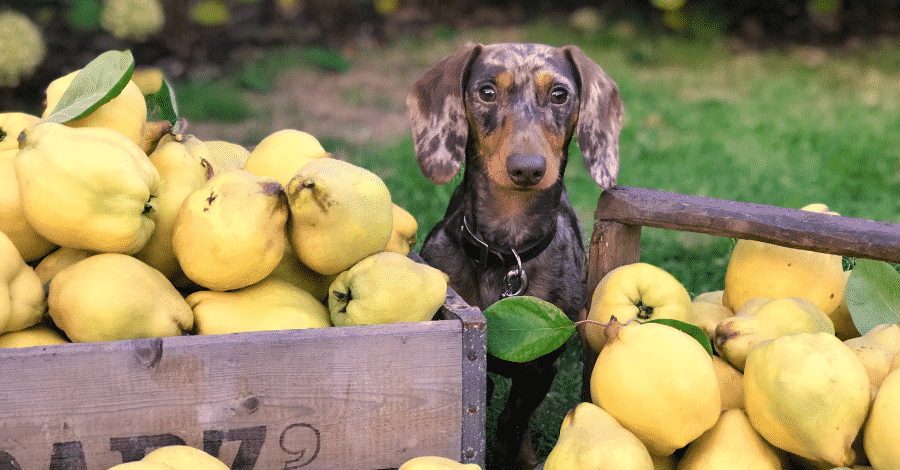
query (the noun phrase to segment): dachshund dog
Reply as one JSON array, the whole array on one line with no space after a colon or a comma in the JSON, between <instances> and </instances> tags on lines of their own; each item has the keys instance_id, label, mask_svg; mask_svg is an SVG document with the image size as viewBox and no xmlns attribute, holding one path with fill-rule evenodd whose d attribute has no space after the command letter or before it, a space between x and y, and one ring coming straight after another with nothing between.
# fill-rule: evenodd
<instances>
[{"instance_id":1,"label":"dachshund dog","mask_svg":"<svg viewBox=\"0 0 900 470\"><path fill-rule=\"evenodd\" d=\"M505 43L488 45L466 44L431 68L415 83L407 101L417 159L423 174L436 184L449 183L463 166L463 177L451 197L444 217L428 234L419 253L426 262L448 274L450 286L470 304L483 309L502 298L514 295L534 296L555 304L574 322L585 304L586 257L581 224L568 200L563 182L569 145L576 131L580 150L595 182L604 190L615 183L618 171L618 143L622 122L622 105L616 84L575 45L559 48L538 44ZM488 356L488 371L513 379L509 396L498 421L493 456L502 468L532 468L537 464L527 428L530 417L546 396L556 374L556 361L563 348L527 363L515 363ZM494 383L489 379L487 396L490 401Z\"/></svg>"}]
</instances>

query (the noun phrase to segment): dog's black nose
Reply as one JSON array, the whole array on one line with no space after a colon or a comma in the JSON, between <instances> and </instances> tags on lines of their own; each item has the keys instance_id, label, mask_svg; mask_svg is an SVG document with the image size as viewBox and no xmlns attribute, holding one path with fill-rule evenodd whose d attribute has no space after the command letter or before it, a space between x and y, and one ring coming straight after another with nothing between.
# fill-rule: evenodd
<instances>
[{"instance_id":1,"label":"dog's black nose","mask_svg":"<svg viewBox=\"0 0 900 470\"><path fill-rule=\"evenodd\" d=\"M541 154L530 154L512 153L507 158L507 171L511 179L516 185L525 186L533 186L539 183L543 177L546 171L546 159Z\"/></svg>"}]
</instances>

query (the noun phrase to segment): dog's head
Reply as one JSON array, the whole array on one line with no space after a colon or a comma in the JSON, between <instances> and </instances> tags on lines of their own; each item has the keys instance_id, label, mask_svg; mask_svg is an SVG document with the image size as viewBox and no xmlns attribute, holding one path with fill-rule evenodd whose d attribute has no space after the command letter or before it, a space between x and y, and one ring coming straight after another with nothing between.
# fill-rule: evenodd
<instances>
[{"instance_id":1,"label":"dog's head","mask_svg":"<svg viewBox=\"0 0 900 470\"><path fill-rule=\"evenodd\" d=\"M618 171L618 143L622 122L622 104L616 85L608 75L576 46L557 48L539 44L498 44L488 45L466 44L428 70L414 86L407 100L417 159L424 174L436 184L446 184L455 176L464 160L468 147L493 182L503 187L544 189L559 180L565 164L567 148L577 129L579 146L592 176L600 187L607 188L615 184Z\"/></svg>"}]
</instances>

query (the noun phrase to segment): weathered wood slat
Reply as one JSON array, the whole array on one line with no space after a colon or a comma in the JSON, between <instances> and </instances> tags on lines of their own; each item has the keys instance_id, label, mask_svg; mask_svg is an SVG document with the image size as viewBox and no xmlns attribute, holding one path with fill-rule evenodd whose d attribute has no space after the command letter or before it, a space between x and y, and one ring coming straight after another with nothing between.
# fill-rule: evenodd
<instances>
[{"instance_id":1,"label":"weathered wood slat","mask_svg":"<svg viewBox=\"0 0 900 470\"><path fill-rule=\"evenodd\" d=\"M599 199L595 216L598 221L614 221L624 224L703 233L718 236L756 240L796 248L812 250L845 256L859 257L892 262L900 262L900 224L896 224L842 216L834 216L761 204L687 195L637 187L615 186L603 192Z\"/></svg>"},{"instance_id":2,"label":"weathered wood slat","mask_svg":"<svg viewBox=\"0 0 900 470\"><path fill-rule=\"evenodd\" d=\"M462 428L462 327L456 319L420 323L181 337L64 345L1 351L0 360L0 458L13 458L24 469L80 468L103 470L123 461L139 459L149 447L183 442L218 455L234 469L302 468L316 469L396 467L416 455L439 455L459 459Z\"/></svg>"}]
</instances>

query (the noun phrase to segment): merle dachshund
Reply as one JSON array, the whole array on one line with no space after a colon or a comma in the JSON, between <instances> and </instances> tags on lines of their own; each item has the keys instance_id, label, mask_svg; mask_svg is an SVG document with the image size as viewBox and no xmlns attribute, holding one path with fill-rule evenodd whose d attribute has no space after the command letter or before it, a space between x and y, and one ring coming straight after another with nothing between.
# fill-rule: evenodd
<instances>
[{"instance_id":1,"label":"merle dachshund","mask_svg":"<svg viewBox=\"0 0 900 470\"><path fill-rule=\"evenodd\" d=\"M604 190L615 183L618 171L618 143L622 122L622 105L616 83L575 45L560 48L543 45L506 43L488 45L466 44L431 68L416 82L407 100L417 160L423 173L435 184L448 184L464 165L462 179L452 196L443 219L428 234L419 253L426 262L448 274L451 287L470 304L483 309L502 298L514 295L530 295L553 303L575 321L585 304L586 257L581 224L568 200L563 182L570 141L577 131L578 145L595 182ZM512 379L510 394L498 421L493 456L502 468L534 468L536 461L528 430L528 421L551 387L561 349L526 363L512 363L488 355L488 370ZM494 387L488 379L488 403Z\"/></svg>"}]
</instances>

